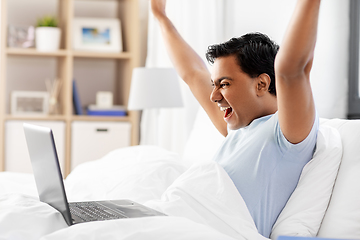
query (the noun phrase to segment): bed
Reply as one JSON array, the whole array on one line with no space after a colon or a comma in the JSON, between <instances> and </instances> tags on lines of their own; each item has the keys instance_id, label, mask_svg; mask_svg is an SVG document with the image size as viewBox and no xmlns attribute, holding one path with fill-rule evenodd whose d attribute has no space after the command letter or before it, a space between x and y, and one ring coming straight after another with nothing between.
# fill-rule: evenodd
<instances>
[{"instance_id":1,"label":"bed","mask_svg":"<svg viewBox=\"0 0 360 240\"><path fill-rule=\"evenodd\" d=\"M183 156L154 146L136 146L114 150L98 160L82 164L75 168L64 181L69 202L78 201L121 199L130 199L165 213L167 217L151 217L105 221L78 224L68 227L61 214L48 205L39 201L33 175L27 174L4 172L0 173L0 239L187 239L267 239L259 234L242 198L230 179L221 167L210 159L223 139L212 126L205 113L200 109ZM360 156L355 154L360 150L360 122L353 120L328 120L322 119L316 151L313 158L305 167L297 187L273 228L271 239L275 239L281 235L317 236L324 237L339 237L351 239L360 238ZM342 202L346 198L346 207Z\"/></svg>"}]
</instances>

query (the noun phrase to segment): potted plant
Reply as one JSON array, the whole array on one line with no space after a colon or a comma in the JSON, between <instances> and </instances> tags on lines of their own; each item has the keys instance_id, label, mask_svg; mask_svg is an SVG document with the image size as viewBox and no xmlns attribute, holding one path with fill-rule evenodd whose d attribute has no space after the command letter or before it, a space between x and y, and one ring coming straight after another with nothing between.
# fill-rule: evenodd
<instances>
[{"instance_id":1,"label":"potted plant","mask_svg":"<svg viewBox=\"0 0 360 240\"><path fill-rule=\"evenodd\" d=\"M55 51L59 49L60 43L61 30L58 27L58 23L55 17L51 16L45 16L37 20L36 37L36 47L38 51Z\"/></svg>"}]
</instances>

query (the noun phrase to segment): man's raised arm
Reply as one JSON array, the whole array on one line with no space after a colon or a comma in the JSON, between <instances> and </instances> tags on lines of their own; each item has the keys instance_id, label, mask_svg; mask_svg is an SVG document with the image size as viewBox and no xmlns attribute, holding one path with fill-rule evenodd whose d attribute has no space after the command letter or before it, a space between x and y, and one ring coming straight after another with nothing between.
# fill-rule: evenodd
<instances>
[{"instance_id":1,"label":"man's raised arm","mask_svg":"<svg viewBox=\"0 0 360 240\"><path fill-rule=\"evenodd\" d=\"M294 143L298 143L305 139L310 132L314 122L315 116L315 107L309 77L312 66L314 51L316 40L319 10L321 0L298 0L296 7L279 51L276 57L275 64L276 83L278 107L279 121L282 132L289 142Z\"/></svg>"},{"instance_id":2,"label":"man's raised arm","mask_svg":"<svg viewBox=\"0 0 360 240\"><path fill-rule=\"evenodd\" d=\"M219 131L219 132L225 136L227 135L227 129L226 124L223 119L222 113L216 104L210 101L210 95L212 91L211 78L210 74L205 64L198 54L188 45L178 32L166 14L165 10L166 0L151 0L151 9L160 26L167 51L176 70L179 75L188 85L196 98L207 113L215 126Z\"/></svg>"}]
</instances>

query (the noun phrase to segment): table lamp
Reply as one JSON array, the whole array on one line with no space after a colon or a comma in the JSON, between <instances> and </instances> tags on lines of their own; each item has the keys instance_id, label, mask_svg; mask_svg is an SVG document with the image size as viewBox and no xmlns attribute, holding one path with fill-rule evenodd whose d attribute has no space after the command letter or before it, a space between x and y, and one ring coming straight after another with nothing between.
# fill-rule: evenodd
<instances>
[{"instance_id":1,"label":"table lamp","mask_svg":"<svg viewBox=\"0 0 360 240\"><path fill-rule=\"evenodd\" d=\"M140 67L133 70L131 85L128 104L128 110L148 110L153 109L150 115L148 111L146 116L153 116L147 122L141 121L141 129L140 144L149 144L149 136L153 144L159 145L159 138L158 134L159 126L159 120L160 108L176 108L183 107L183 104L178 76L173 68L148 68ZM146 129L147 133L151 132L153 133L152 137L148 134L146 135ZM144 140L145 135L148 140Z\"/></svg>"},{"instance_id":2,"label":"table lamp","mask_svg":"<svg viewBox=\"0 0 360 240\"><path fill-rule=\"evenodd\" d=\"M128 104L128 110L141 110L155 108L168 108L183 107L183 105L178 77L174 69L172 68L149 68L141 67L139 68L134 68L132 75L132 79Z\"/></svg>"}]
</instances>

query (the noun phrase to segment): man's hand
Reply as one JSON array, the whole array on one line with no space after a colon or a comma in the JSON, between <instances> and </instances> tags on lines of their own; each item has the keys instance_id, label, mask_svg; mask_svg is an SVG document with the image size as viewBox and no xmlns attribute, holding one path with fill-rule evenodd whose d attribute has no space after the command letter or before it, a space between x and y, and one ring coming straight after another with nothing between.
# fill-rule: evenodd
<instances>
[{"instance_id":1,"label":"man's hand","mask_svg":"<svg viewBox=\"0 0 360 240\"><path fill-rule=\"evenodd\" d=\"M166 9L166 0L150 0L151 8L153 15L158 19L162 17L166 16L165 7Z\"/></svg>"}]
</instances>

